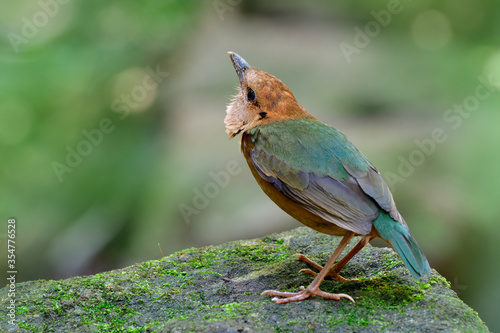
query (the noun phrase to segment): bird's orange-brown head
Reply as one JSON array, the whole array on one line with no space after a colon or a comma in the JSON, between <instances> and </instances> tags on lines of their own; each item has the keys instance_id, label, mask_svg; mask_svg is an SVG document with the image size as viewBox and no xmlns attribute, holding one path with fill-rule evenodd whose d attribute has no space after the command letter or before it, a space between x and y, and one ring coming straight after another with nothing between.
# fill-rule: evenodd
<instances>
[{"instance_id":1,"label":"bird's orange-brown head","mask_svg":"<svg viewBox=\"0 0 500 333\"><path fill-rule=\"evenodd\" d=\"M227 134L232 138L238 134L246 131L257 126L272 122L290 119L315 119L296 100L292 93L281 80L270 74L252 67L242 58L237 54L232 52L228 52L234 67L239 78L240 84L238 91L231 104L227 106L225 121L224 119Z\"/></svg>"}]
</instances>

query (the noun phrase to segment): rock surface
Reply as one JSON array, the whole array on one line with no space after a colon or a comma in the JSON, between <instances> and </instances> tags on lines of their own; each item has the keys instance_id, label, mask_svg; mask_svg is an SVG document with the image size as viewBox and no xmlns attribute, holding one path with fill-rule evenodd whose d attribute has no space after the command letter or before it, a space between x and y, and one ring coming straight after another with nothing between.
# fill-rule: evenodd
<instances>
[{"instance_id":1,"label":"rock surface","mask_svg":"<svg viewBox=\"0 0 500 333\"><path fill-rule=\"evenodd\" d=\"M77 277L56 281L32 281L16 285L16 326L8 324L7 307L9 301L7 288L0 289L0 331L33 332L212 332L266 332L275 331L298 332L417 332L488 332L488 329L475 312L461 301L444 278L434 271L429 281L417 281L412 277L392 249L367 246L348 263L342 272L343 277L360 279L341 283L334 280L325 280L321 286L323 291L350 294L357 303L346 300L336 301L314 298L299 302L277 305L266 295L259 295L265 289L296 291L302 285L307 286L312 280L312 276L298 272L308 266L290 255L300 252L321 263L326 262L341 238L324 235L307 228L298 229L253 240L231 242L222 245L187 249L163 258L92 276Z\"/></svg>"}]
</instances>

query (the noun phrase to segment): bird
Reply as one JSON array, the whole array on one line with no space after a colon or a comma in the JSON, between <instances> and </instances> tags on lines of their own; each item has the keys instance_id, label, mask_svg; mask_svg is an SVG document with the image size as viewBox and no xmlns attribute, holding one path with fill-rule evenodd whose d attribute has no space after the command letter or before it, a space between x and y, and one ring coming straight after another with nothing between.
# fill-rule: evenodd
<instances>
[{"instance_id":1,"label":"bird","mask_svg":"<svg viewBox=\"0 0 500 333\"><path fill-rule=\"evenodd\" d=\"M233 52L228 52L239 80L238 90L226 110L225 129L230 139L240 135L241 151L256 181L266 195L284 211L303 224L321 233L343 237L328 261L323 267L301 254L294 255L320 272L307 269L301 271L316 276L308 287L301 286L298 292L283 292L275 290L265 290L261 294L268 294L278 304L304 300L314 296L335 300L344 298L354 302L353 298L346 294L326 293L319 288L325 277L330 276L342 282L347 280L338 274L348 261L374 238L380 238L390 244L414 277L424 279L430 275L429 263L398 210L389 187L372 163L338 130L314 117L300 105L288 87L277 77L251 66L240 56ZM360 240L342 259L335 263L342 252L354 236L361 236Z\"/></svg>"}]
</instances>

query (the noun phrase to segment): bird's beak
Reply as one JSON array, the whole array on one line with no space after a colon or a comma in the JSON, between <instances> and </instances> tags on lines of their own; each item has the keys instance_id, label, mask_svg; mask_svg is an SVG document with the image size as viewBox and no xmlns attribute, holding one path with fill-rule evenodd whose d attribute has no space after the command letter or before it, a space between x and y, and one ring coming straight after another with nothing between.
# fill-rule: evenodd
<instances>
[{"instance_id":1,"label":"bird's beak","mask_svg":"<svg viewBox=\"0 0 500 333\"><path fill-rule=\"evenodd\" d=\"M237 54L233 52L228 52L236 72L239 78L240 84L241 85L243 85L244 79L244 73L246 69L251 68L251 66L241 57Z\"/></svg>"}]
</instances>

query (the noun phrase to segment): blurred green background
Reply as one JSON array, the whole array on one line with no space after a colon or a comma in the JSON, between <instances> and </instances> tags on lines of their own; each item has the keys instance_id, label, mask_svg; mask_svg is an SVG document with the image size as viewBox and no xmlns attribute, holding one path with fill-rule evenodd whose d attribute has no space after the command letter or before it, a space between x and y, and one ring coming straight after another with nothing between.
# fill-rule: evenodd
<instances>
[{"instance_id":1,"label":"blurred green background","mask_svg":"<svg viewBox=\"0 0 500 333\"><path fill-rule=\"evenodd\" d=\"M259 189L240 154L237 140L228 141L223 124L226 108L238 82L226 52L231 50L243 56L250 64L276 75L292 90L300 103L317 117L343 131L378 168L391 185L398 207L433 266L450 281L453 289L473 308L494 332L500 330L498 311L500 234L500 146L500 19L500 3L492 0L441 1L250 1L226 0L204 1L108 1L44 0L3 3L0 15L0 215L4 221L1 256L6 259L6 221L10 217L17 218L17 259L18 281L61 278L104 271L160 257L159 242L165 255L184 248L257 237L301 225L276 207ZM232 170L228 183L216 184L213 178L228 168ZM7 259L0 260L4 272ZM432 131L440 133L435 141Z\"/></svg>"}]
</instances>

